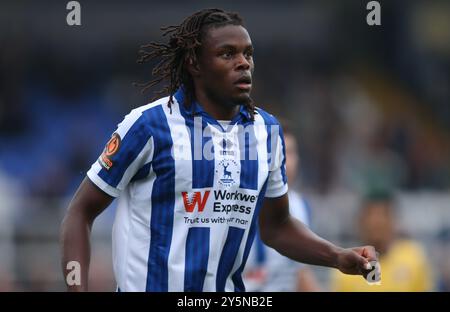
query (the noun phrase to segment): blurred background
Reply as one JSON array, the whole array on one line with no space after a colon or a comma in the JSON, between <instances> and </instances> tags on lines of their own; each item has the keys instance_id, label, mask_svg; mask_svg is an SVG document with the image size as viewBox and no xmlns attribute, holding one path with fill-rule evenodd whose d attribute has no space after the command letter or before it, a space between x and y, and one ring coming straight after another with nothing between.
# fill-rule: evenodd
<instances>
[{"instance_id":1,"label":"blurred background","mask_svg":"<svg viewBox=\"0 0 450 312\"><path fill-rule=\"evenodd\" d=\"M399 234L420 244L425 252L432 291L449 291L450 285L450 2L442 0L414 1L381 1L381 26L367 26L367 0L322 1L280 0L271 2L249 1L103 1L81 0L81 26L67 26L67 1L2 1L0 5L0 291L59 291L65 289L61 274L58 238L59 226L71 197L92 163L96 160L116 126L131 109L148 103L158 87L143 95L131 83L148 81L151 77L151 64L136 65L138 46L161 38L160 26L177 24L186 16L204 7L216 7L239 12L245 20L255 48L255 78L253 96L257 105L291 122L300 145L300 182L290 186L301 191L312 207L312 227L315 232L336 243L349 247L360 241L357 221L362 199L369 193L384 191L394 196L397 215L395 227ZM91 265L91 290L112 291L116 288L111 267L111 228L114 216L114 203L94 223ZM329 271L323 268L312 267L323 290L333 290Z\"/></svg>"}]
</instances>

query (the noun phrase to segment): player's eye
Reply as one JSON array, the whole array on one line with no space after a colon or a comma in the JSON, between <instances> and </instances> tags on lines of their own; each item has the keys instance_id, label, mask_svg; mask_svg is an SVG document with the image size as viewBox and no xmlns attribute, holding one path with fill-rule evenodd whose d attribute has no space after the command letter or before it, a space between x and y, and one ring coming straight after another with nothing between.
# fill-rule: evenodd
<instances>
[{"instance_id":1,"label":"player's eye","mask_svg":"<svg viewBox=\"0 0 450 312\"><path fill-rule=\"evenodd\" d=\"M230 51L225 51L221 52L220 56L225 59L230 59L233 55L234 54Z\"/></svg>"}]
</instances>

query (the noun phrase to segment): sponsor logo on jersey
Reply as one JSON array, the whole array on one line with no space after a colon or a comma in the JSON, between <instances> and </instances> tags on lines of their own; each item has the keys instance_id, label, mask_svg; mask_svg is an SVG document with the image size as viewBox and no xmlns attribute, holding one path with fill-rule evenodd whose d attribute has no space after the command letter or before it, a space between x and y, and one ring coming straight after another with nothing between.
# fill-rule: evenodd
<instances>
[{"instance_id":1,"label":"sponsor logo on jersey","mask_svg":"<svg viewBox=\"0 0 450 312\"><path fill-rule=\"evenodd\" d=\"M252 212L257 202L258 194L250 194L237 190L233 191L223 190L214 190L211 195L211 190L206 191L181 192L184 205L184 209L187 214L184 217L184 223L190 226L203 225L224 224L246 228L251 222ZM213 198L211 200L210 194Z\"/></svg>"},{"instance_id":2,"label":"sponsor logo on jersey","mask_svg":"<svg viewBox=\"0 0 450 312\"><path fill-rule=\"evenodd\" d=\"M201 212L203 211L209 195L210 191L205 191L202 197L202 192L196 192L190 193L186 192L182 192L183 201L185 209L185 211L191 213L195 210L195 206L198 206L198 211Z\"/></svg>"},{"instance_id":3,"label":"sponsor logo on jersey","mask_svg":"<svg viewBox=\"0 0 450 312\"><path fill-rule=\"evenodd\" d=\"M247 214L251 214L252 208L256 202L258 195L252 195L239 192L240 191L231 192L224 190L218 190L213 192L216 200L213 204L213 212L223 212L228 215L229 213L234 212ZM250 205L246 204L250 202Z\"/></svg>"}]
</instances>

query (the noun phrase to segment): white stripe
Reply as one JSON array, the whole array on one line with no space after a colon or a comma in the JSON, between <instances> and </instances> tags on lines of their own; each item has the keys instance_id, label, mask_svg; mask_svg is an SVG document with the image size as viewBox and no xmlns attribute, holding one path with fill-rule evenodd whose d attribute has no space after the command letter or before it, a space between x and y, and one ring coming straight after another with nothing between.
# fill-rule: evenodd
<instances>
[{"instance_id":1,"label":"white stripe","mask_svg":"<svg viewBox=\"0 0 450 312\"><path fill-rule=\"evenodd\" d=\"M168 261L169 268L168 273L168 291L184 291L185 255L186 242L189 226L185 224L184 218L186 215L181 192L192 190L192 169L190 136L184 119L180 112L179 104L176 101L172 106L172 114L170 114L168 107L164 105L164 110L167 118L173 143L172 150L175 167L175 202L173 222L173 232Z\"/></svg>"},{"instance_id":2,"label":"white stripe","mask_svg":"<svg viewBox=\"0 0 450 312\"><path fill-rule=\"evenodd\" d=\"M119 288L123 291L128 291L126 280L127 256L128 246L130 238L129 234L130 230L129 213L129 207L124 199L124 195L119 198L112 230L112 254L114 275Z\"/></svg>"},{"instance_id":3,"label":"white stripe","mask_svg":"<svg viewBox=\"0 0 450 312\"><path fill-rule=\"evenodd\" d=\"M203 291L212 291L216 290L217 271L220 259L221 254L223 250L228 230L228 226L225 224L218 224L210 227L210 248L207 273L205 277Z\"/></svg>"},{"instance_id":4,"label":"white stripe","mask_svg":"<svg viewBox=\"0 0 450 312\"><path fill-rule=\"evenodd\" d=\"M155 179L155 174L152 167L147 180L140 180L139 183L131 183L127 189L123 193L123 206L128 216L124 221L117 219L121 216L116 217L116 223L124 222L128 222L128 224L121 223L121 227L129 227L128 235L128 244L121 246L122 240L121 233L117 233L116 240L116 248L121 251L120 255L124 257L121 267L126 270L124 283L126 291L145 291L146 287L147 277L148 260L151 238L150 226L152 209L151 204L153 187ZM128 202L131 207L126 207Z\"/></svg>"}]
</instances>

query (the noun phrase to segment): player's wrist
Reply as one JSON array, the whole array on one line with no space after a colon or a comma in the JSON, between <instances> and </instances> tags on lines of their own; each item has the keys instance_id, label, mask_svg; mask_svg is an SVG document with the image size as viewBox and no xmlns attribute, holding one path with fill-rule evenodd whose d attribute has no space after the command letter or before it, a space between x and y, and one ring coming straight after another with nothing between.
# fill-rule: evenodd
<instances>
[{"instance_id":1,"label":"player's wrist","mask_svg":"<svg viewBox=\"0 0 450 312\"><path fill-rule=\"evenodd\" d=\"M339 247L335 245L332 245L331 248L330 255L331 253L330 260L330 264L329 266L333 268L339 269L340 265L340 260L342 255L344 251L344 248Z\"/></svg>"}]
</instances>

